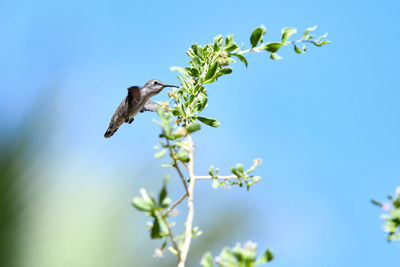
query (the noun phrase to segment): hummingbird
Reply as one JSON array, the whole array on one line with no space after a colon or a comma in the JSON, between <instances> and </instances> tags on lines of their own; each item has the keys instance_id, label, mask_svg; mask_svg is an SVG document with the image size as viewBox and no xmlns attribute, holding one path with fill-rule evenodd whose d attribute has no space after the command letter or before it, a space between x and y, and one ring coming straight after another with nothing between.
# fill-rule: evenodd
<instances>
[{"instance_id":1,"label":"hummingbird","mask_svg":"<svg viewBox=\"0 0 400 267\"><path fill-rule=\"evenodd\" d=\"M133 122L134 118L139 112L142 113L148 111L155 112L158 104L148 99L154 96L161 92L165 87L174 87L179 88L179 86L171 85L167 85L160 81L155 79L151 79L141 88L137 86L132 86L127 89L128 93L115 112L112 117L107 130L104 135L105 139L111 137L118 129L123 123L127 123L131 124Z\"/></svg>"}]
</instances>

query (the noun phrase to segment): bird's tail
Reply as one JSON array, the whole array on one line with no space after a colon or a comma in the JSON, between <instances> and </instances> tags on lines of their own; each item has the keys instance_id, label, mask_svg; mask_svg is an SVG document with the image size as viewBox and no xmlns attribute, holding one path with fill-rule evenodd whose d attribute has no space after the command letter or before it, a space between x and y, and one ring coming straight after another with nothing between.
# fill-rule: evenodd
<instances>
[{"instance_id":1,"label":"bird's tail","mask_svg":"<svg viewBox=\"0 0 400 267\"><path fill-rule=\"evenodd\" d=\"M107 138L111 137L118 129L117 127L115 130L111 130L111 127L109 127L106 132L105 131L104 137Z\"/></svg>"}]
</instances>

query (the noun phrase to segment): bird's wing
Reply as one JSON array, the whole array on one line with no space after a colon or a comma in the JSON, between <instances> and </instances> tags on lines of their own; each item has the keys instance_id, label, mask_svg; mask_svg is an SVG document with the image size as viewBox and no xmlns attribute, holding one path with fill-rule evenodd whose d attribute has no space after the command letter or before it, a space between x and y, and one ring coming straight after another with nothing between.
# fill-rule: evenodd
<instances>
[{"instance_id":1,"label":"bird's wing","mask_svg":"<svg viewBox=\"0 0 400 267\"><path fill-rule=\"evenodd\" d=\"M158 106L160 105L150 100L148 100L140 111L142 113L146 111L156 112L157 106Z\"/></svg>"},{"instance_id":2,"label":"bird's wing","mask_svg":"<svg viewBox=\"0 0 400 267\"><path fill-rule=\"evenodd\" d=\"M136 106L140 101L141 96L140 91L140 87L136 86L133 86L128 88L128 94L126 98L126 102L128 105L128 110L132 110L134 106Z\"/></svg>"}]
</instances>

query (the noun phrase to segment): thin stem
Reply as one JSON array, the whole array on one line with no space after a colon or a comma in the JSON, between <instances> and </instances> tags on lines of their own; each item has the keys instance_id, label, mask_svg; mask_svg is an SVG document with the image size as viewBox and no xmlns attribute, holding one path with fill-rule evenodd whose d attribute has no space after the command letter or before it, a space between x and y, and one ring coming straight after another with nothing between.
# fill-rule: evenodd
<instances>
[{"instance_id":1,"label":"thin stem","mask_svg":"<svg viewBox=\"0 0 400 267\"><path fill-rule=\"evenodd\" d=\"M313 43L314 41L315 40L310 40L300 39L302 40L288 41L289 44L302 43Z\"/></svg>"},{"instance_id":2,"label":"thin stem","mask_svg":"<svg viewBox=\"0 0 400 267\"><path fill-rule=\"evenodd\" d=\"M177 251L178 261L180 261L181 257L181 251L180 251L178 246L175 240L175 237L173 236L171 228L169 224L166 219L167 218L163 218L164 222L167 226L168 232L169 232L169 236L171 240L173 246L176 251Z\"/></svg>"},{"instance_id":3,"label":"thin stem","mask_svg":"<svg viewBox=\"0 0 400 267\"><path fill-rule=\"evenodd\" d=\"M250 48L246 50L238 51L237 54L245 54L253 51L260 52L264 49L264 47L263 49L264 44L261 44L260 46L252 48ZM301 39L299 40L289 41L285 41L287 42L282 45L284 46L292 44L295 45L297 43L312 43L315 41L313 40L309 40Z\"/></svg>"},{"instance_id":4,"label":"thin stem","mask_svg":"<svg viewBox=\"0 0 400 267\"><path fill-rule=\"evenodd\" d=\"M188 195L188 188L187 183L183 175L183 174L180 169L177 161L175 159L175 163L174 165L178 173L185 188L186 194L184 195Z\"/></svg>"},{"instance_id":5,"label":"thin stem","mask_svg":"<svg viewBox=\"0 0 400 267\"><path fill-rule=\"evenodd\" d=\"M249 48L249 49L237 52L239 53L237 54L244 54L252 51L252 48Z\"/></svg>"},{"instance_id":6,"label":"thin stem","mask_svg":"<svg viewBox=\"0 0 400 267\"><path fill-rule=\"evenodd\" d=\"M176 201L163 215L163 216L167 216L173 209L185 199L188 194L189 193L185 193L182 197L181 195L181 198Z\"/></svg>"},{"instance_id":7,"label":"thin stem","mask_svg":"<svg viewBox=\"0 0 400 267\"><path fill-rule=\"evenodd\" d=\"M190 246L191 241L192 237L192 229L194 213L194 206L193 201L194 193L194 189L196 178L194 171L194 160L193 145L193 141L190 135L188 135L188 153L189 159L188 170L190 177L189 187L188 192L188 212L186 221L185 226L185 237L181 252L181 256L178 263L178 267L184 267Z\"/></svg>"},{"instance_id":8,"label":"thin stem","mask_svg":"<svg viewBox=\"0 0 400 267\"><path fill-rule=\"evenodd\" d=\"M237 178L237 176L235 175L230 175L226 176L196 176L196 179L199 180L211 180L216 179L225 180Z\"/></svg>"},{"instance_id":9,"label":"thin stem","mask_svg":"<svg viewBox=\"0 0 400 267\"><path fill-rule=\"evenodd\" d=\"M176 155L175 154L170 145L169 139L166 137L165 137L167 144L167 145L169 149L170 155L174 162L174 166L178 173L183 184L185 188L186 194L188 194L188 187L184 176L182 172L179 167L178 162L174 155Z\"/></svg>"}]
</instances>

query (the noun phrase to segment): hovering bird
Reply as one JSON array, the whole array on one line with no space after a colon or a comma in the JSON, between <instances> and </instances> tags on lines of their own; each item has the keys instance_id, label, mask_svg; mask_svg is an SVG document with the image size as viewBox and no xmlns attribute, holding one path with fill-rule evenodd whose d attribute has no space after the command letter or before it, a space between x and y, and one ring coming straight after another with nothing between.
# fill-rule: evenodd
<instances>
[{"instance_id":1,"label":"hovering bird","mask_svg":"<svg viewBox=\"0 0 400 267\"><path fill-rule=\"evenodd\" d=\"M162 82L158 80L153 79L150 80L141 88L137 86L133 86L128 88L128 93L115 112L112 117L108 128L103 137L108 138L112 136L124 122L129 124L133 122L135 116L140 112L150 111L155 112L158 104L148 99L159 93L166 87L174 87L178 88L180 86L171 85L167 85Z\"/></svg>"}]
</instances>

